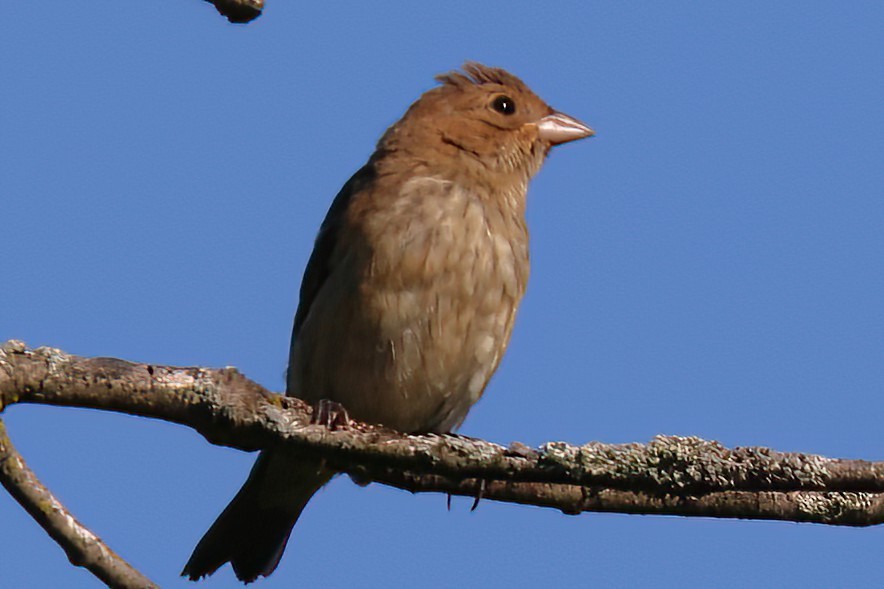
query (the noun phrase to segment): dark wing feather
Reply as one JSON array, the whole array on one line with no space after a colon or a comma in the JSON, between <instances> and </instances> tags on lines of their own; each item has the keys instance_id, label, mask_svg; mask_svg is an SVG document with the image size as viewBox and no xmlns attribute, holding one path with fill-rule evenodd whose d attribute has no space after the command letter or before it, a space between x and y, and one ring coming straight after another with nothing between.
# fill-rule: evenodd
<instances>
[{"instance_id":1,"label":"dark wing feather","mask_svg":"<svg viewBox=\"0 0 884 589\"><path fill-rule=\"evenodd\" d=\"M354 174L341 189L333 201L321 226L317 237L301 283L299 304L295 315L292 338L292 343L294 343L316 297L322 286L333 270L332 255L336 246L340 229L343 224L346 210L354 197L361 193L375 180L377 173L373 159Z\"/></svg>"}]
</instances>

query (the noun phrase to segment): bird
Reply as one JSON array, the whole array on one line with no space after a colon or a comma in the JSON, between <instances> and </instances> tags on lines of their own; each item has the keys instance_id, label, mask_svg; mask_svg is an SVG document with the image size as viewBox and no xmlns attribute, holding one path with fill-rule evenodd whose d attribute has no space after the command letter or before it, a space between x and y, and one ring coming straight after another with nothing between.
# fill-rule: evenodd
<instances>
[{"instance_id":1,"label":"bird","mask_svg":"<svg viewBox=\"0 0 884 589\"><path fill-rule=\"evenodd\" d=\"M525 292L529 274L529 238L525 215L528 184L554 146L596 134L588 125L547 105L521 79L503 69L467 61L460 69L436 76L438 84L420 96L381 137L367 163L348 180L334 199L322 223L302 279L290 348L286 394L314 403L329 401L341 405L349 418L409 433L446 433L456 430L485 389L508 346L518 306ZM197 545L181 574L196 581L230 562L237 578L247 583L271 574L277 568L295 522L311 497L336 474L318 458L303 457L283 449L267 449L260 454L245 484Z\"/></svg>"}]
</instances>

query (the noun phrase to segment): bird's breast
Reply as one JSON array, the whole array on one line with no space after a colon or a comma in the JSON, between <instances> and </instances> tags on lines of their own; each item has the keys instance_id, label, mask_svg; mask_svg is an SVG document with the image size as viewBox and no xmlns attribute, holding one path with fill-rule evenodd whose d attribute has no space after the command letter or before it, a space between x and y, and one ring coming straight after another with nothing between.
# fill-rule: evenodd
<instances>
[{"instance_id":1,"label":"bird's breast","mask_svg":"<svg viewBox=\"0 0 884 589\"><path fill-rule=\"evenodd\" d=\"M341 265L330 279L349 284L349 294L319 293L316 303L327 306L322 334L311 328L315 308L305 322L299 342L304 360L311 359L310 384L326 396L344 404L355 418L380 423L407 431L446 431L458 425L485 388L508 343L517 306L525 290L528 276L528 238L523 215L525 194L495 195L476 194L453 183L431 178L409 180L397 194L380 197L372 214L363 216L358 232L367 255L342 254ZM332 338L334 345L312 343L312 339Z\"/></svg>"}]
</instances>

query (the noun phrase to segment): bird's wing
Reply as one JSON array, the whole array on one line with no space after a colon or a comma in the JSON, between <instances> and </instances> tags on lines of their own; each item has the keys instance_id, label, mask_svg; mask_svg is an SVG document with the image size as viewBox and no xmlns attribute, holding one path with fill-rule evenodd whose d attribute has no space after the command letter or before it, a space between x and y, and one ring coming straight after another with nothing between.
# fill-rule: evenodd
<instances>
[{"instance_id":1,"label":"bird's wing","mask_svg":"<svg viewBox=\"0 0 884 589\"><path fill-rule=\"evenodd\" d=\"M329 276L334 270L333 253L338 242L340 230L345 220L345 214L352 200L358 195L367 191L376 178L377 173L373 158L347 181L334 199L320 228L301 283L299 304L294 319L292 342L295 341L302 326L318 293Z\"/></svg>"}]
</instances>

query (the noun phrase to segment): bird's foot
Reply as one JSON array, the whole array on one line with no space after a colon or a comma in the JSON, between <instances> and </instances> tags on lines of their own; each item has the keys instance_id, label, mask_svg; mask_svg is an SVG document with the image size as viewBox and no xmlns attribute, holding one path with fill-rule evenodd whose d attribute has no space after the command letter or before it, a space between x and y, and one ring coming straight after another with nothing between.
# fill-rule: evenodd
<instances>
[{"instance_id":1,"label":"bird's foot","mask_svg":"<svg viewBox=\"0 0 884 589\"><path fill-rule=\"evenodd\" d=\"M348 412L344 406L336 402L326 399L322 399L313 406L313 411L310 423L322 425L332 431L348 427L351 421Z\"/></svg>"}]
</instances>

